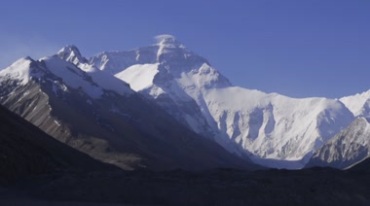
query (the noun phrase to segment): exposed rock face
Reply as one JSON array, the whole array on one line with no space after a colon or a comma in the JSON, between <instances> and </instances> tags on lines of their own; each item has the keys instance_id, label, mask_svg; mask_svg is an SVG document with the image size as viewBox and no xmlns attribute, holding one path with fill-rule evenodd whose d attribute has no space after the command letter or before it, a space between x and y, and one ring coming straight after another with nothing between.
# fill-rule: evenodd
<instances>
[{"instance_id":1,"label":"exposed rock face","mask_svg":"<svg viewBox=\"0 0 370 206\"><path fill-rule=\"evenodd\" d=\"M75 170L84 171L89 171L113 169L116 167L101 163L82 153L77 151L66 145L59 142L45 133L41 130L23 119L4 108L0 105L0 181L9 181L14 180L20 177L24 177L33 175Z\"/></svg>"}]
</instances>

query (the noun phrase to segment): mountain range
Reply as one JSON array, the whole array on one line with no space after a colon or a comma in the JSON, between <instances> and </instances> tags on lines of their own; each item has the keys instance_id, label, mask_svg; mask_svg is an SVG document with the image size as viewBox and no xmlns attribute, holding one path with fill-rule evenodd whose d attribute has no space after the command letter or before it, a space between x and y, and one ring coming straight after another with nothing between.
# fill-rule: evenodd
<instances>
[{"instance_id":1,"label":"mountain range","mask_svg":"<svg viewBox=\"0 0 370 206\"><path fill-rule=\"evenodd\" d=\"M186 48L183 44L170 35L160 35L155 38L155 44L128 51L104 52L89 58L83 57L76 46L70 45L63 48L56 54L36 60L29 57L22 58L0 72L0 103L7 108L33 124L54 138L98 160L115 165L126 170L145 168L157 170L181 168L193 170L220 167L255 169L264 167L298 169L306 167L325 166L345 169L369 158L369 144L370 91L338 99L315 97L298 99L275 93L268 93L235 86L204 58Z\"/></svg>"}]
</instances>

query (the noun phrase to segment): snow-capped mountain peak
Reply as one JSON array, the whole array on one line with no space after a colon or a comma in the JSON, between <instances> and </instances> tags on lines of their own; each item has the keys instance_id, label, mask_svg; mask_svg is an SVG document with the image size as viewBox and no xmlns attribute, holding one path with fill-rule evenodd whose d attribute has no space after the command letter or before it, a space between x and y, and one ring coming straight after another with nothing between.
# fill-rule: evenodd
<instances>
[{"instance_id":1,"label":"snow-capped mountain peak","mask_svg":"<svg viewBox=\"0 0 370 206\"><path fill-rule=\"evenodd\" d=\"M277 94L267 94L233 86L229 81L204 58L185 48L173 35L160 35L156 37L157 43L152 46L140 48L131 52L113 53L105 53L104 57L93 57L94 61L89 61L102 70L108 69L113 72L116 77L130 84L134 90L154 99L167 111L194 131L214 139L230 151L243 155L252 155L256 161L264 165L276 167L283 167L278 161L295 161L301 163L287 166L293 168L301 167L308 159L314 150L319 148L334 135L349 124L353 119L353 115L340 101L321 98L294 99ZM264 158L272 160L269 162L259 161ZM273 160L276 164L272 165Z\"/></svg>"},{"instance_id":2,"label":"snow-capped mountain peak","mask_svg":"<svg viewBox=\"0 0 370 206\"><path fill-rule=\"evenodd\" d=\"M8 67L0 71L0 78L2 79L6 79L17 80L18 84L23 85L27 84L32 77L33 76L38 76L39 72L31 66L37 62L30 57L25 57L18 60Z\"/></svg>"},{"instance_id":3,"label":"snow-capped mountain peak","mask_svg":"<svg viewBox=\"0 0 370 206\"><path fill-rule=\"evenodd\" d=\"M164 34L166 35L159 35L155 37L156 42L155 47L157 47L156 56L156 61L161 62L165 62L172 59L179 61L179 60L182 61L187 58L193 54L187 50L186 49L184 45L177 40L174 36Z\"/></svg>"},{"instance_id":4,"label":"snow-capped mountain peak","mask_svg":"<svg viewBox=\"0 0 370 206\"><path fill-rule=\"evenodd\" d=\"M70 62L74 64L82 63L86 63L87 61L81 54L81 53L78 48L74 45L67 45L58 51L57 55L62 59L66 61Z\"/></svg>"},{"instance_id":5,"label":"snow-capped mountain peak","mask_svg":"<svg viewBox=\"0 0 370 206\"><path fill-rule=\"evenodd\" d=\"M69 87L75 89L80 89L93 98L99 98L107 91L112 91L122 95L129 95L133 93L128 84L123 82L106 72L102 71L87 63L86 59L82 56L77 47L72 45L73 46L67 46L63 48L55 55L41 58L38 60L34 60L30 57L22 58L17 61L8 67L0 71L0 78L1 82L5 82L6 80L15 81L16 85L26 85L32 80L44 82L50 80L50 75L60 77L63 83L52 82L52 84L65 84L62 86L66 88Z\"/></svg>"},{"instance_id":6,"label":"snow-capped mountain peak","mask_svg":"<svg viewBox=\"0 0 370 206\"><path fill-rule=\"evenodd\" d=\"M185 46L178 41L175 36L167 34L161 34L163 35L158 35L154 37L155 41L156 41L156 45L161 47L174 48L178 47L179 48L185 48Z\"/></svg>"}]
</instances>

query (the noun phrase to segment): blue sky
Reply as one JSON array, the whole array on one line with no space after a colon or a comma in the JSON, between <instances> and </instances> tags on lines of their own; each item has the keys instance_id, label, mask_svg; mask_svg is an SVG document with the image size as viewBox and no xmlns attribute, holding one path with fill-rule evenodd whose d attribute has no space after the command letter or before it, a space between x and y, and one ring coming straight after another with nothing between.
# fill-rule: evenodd
<instances>
[{"instance_id":1,"label":"blue sky","mask_svg":"<svg viewBox=\"0 0 370 206\"><path fill-rule=\"evenodd\" d=\"M88 57L105 50L128 50L153 43L153 37L159 34L172 34L189 49L205 57L235 85L270 92L276 92L295 97L321 96L332 97L339 97L364 91L370 89L370 0L231 0L227 1L189 0L185 1L167 0L93 0L61 0L57 1L43 0L13 0L1 2L0 23L0 66L4 67L20 57L28 55L35 58L56 53L59 48L68 44L76 44L83 54Z\"/></svg>"}]
</instances>

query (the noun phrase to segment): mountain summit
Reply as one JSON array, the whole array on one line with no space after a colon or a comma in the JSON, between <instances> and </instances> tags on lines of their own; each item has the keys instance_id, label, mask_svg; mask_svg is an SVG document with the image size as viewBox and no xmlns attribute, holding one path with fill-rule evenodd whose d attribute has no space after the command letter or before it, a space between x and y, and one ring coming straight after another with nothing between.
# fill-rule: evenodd
<instances>
[{"instance_id":1,"label":"mountain summit","mask_svg":"<svg viewBox=\"0 0 370 206\"><path fill-rule=\"evenodd\" d=\"M90 59L90 64L96 66L102 70L108 70L116 77L130 84L132 89L153 100L171 115L197 133L206 136L220 144L231 152L243 156L248 156L256 162L265 166L274 167L301 168L307 162L313 153L338 132L347 126L354 119L353 115L341 101L337 100L317 98L296 99L277 94L267 94L262 92L234 86L216 69L204 58L188 50L171 35L161 35L156 37L157 45L146 47L126 52L106 52Z\"/></svg>"},{"instance_id":2,"label":"mountain summit","mask_svg":"<svg viewBox=\"0 0 370 206\"><path fill-rule=\"evenodd\" d=\"M185 46L178 41L176 39L173 35L163 34L162 35L158 35L154 37L157 46L171 48L185 48Z\"/></svg>"},{"instance_id":3,"label":"mountain summit","mask_svg":"<svg viewBox=\"0 0 370 206\"><path fill-rule=\"evenodd\" d=\"M88 61L81 55L81 54L78 48L74 45L67 45L58 51L57 55L62 59L67 60L65 61L71 62L75 64L80 63L84 63Z\"/></svg>"}]
</instances>

